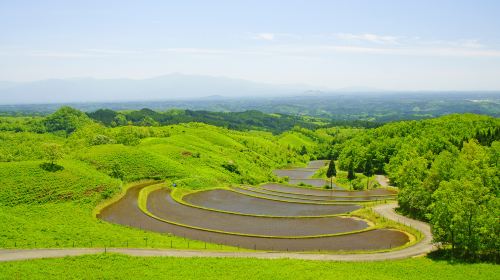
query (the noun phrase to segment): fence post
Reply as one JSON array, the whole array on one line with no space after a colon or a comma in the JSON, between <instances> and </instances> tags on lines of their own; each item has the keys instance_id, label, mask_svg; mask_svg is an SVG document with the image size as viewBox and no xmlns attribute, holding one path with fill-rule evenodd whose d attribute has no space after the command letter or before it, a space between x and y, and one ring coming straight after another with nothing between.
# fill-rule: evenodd
<instances>
[{"instance_id":1,"label":"fence post","mask_svg":"<svg viewBox=\"0 0 500 280\"><path fill-rule=\"evenodd\" d=\"M170 240L170 248L173 248L173 242L174 241Z\"/></svg>"}]
</instances>

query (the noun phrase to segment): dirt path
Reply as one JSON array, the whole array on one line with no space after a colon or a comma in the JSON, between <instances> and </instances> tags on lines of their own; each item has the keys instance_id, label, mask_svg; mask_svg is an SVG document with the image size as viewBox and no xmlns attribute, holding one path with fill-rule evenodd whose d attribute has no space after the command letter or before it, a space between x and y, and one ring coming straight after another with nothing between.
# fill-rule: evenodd
<instances>
[{"instance_id":1,"label":"dirt path","mask_svg":"<svg viewBox=\"0 0 500 280\"><path fill-rule=\"evenodd\" d=\"M389 179L384 175L375 175L375 178L379 184L383 187L387 187L390 186Z\"/></svg>"},{"instance_id":2,"label":"dirt path","mask_svg":"<svg viewBox=\"0 0 500 280\"><path fill-rule=\"evenodd\" d=\"M107 252L120 253L135 256L160 256L183 257L229 257L244 258L277 259L283 258L309 260L336 261L379 261L395 259L401 259L425 254L435 249L431 243L432 237L429 225L397 214L394 210L397 204L385 204L374 207L375 211L386 218L400 222L413 227L421 231L425 236L423 240L415 245L401 250L383 253L361 254L317 254L274 252L222 252L194 250L148 249L112 248L104 249L100 248L62 249L26 249L12 250L4 249L0 250L0 261L7 261L22 260L42 258L51 258L102 253L106 250Z\"/></svg>"}]
</instances>

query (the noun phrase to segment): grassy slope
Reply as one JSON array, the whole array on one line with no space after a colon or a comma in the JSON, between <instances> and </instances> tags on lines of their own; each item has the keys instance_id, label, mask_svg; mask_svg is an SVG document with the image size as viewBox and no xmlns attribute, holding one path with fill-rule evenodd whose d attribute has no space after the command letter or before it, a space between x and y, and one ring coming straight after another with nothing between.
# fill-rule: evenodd
<instances>
[{"instance_id":1,"label":"grassy slope","mask_svg":"<svg viewBox=\"0 0 500 280\"><path fill-rule=\"evenodd\" d=\"M114 246L125 247L128 241L128 246L145 247L170 247L171 240L174 247L187 248L187 241L183 238L156 233L142 231L138 229L125 227L104 222L93 217L92 212L98 202L104 199L104 194L112 195L120 190L121 182L97 171L84 163L72 160L66 160L59 163L66 169L56 172L48 172L40 168L38 161L22 162L0 163L0 229L0 247L8 248L21 247L91 247ZM204 243L191 241L190 248L204 248ZM221 249L212 245L211 249ZM145 239L149 239L147 245Z\"/></svg>"},{"instance_id":2,"label":"grassy slope","mask_svg":"<svg viewBox=\"0 0 500 280\"><path fill-rule=\"evenodd\" d=\"M23 204L39 204L53 202L80 201L82 204L101 199L102 195L106 191L111 194L118 191L121 182L97 171L84 163L72 160L65 160L58 163L64 167L64 169L56 172L50 172L41 168L42 161L31 161L0 163L0 205L4 205L9 206Z\"/></svg>"},{"instance_id":3,"label":"grassy slope","mask_svg":"<svg viewBox=\"0 0 500 280\"><path fill-rule=\"evenodd\" d=\"M126 146L119 144L112 144L82 147L81 141L75 137L67 139L48 134L39 135L27 133L13 134L9 132L7 137L1 138L11 150L23 150L10 162L0 162L0 243L0 247L72 247L74 242L76 247L97 246L114 246L125 247L128 241L130 247L170 247L170 240L175 248L188 248L188 240L107 223L94 218L92 214L93 209L106 198L113 196L120 191L122 182L109 176L113 164L117 163L125 174L125 179L129 181L147 178L157 178L175 180L179 186L197 189L217 186L230 183L256 183L272 179L271 170L277 167L304 162L309 158L297 155L270 133L256 132L239 132L201 124L183 124L157 130L168 130L169 137L145 137L138 146ZM42 161L36 160L26 161L27 155L33 152L34 159L38 159L40 155L38 148L45 142L55 142L63 144L66 150L66 159L58 162L65 170L50 173L39 167ZM241 174L231 173L220 165L232 161L238 168ZM204 248L204 242L190 241L189 248ZM208 249L222 249L218 246L208 245ZM29 145L25 145L25 137L30 138Z\"/></svg>"},{"instance_id":4,"label":"grassy slope","mask_svg":"<svg viewBox=\"0 0 500 280\"><path fill-rule=\"evenodd\" d=\"M132 257L113 254L76 257L0 263L1 278L10 279L86 279L90 278L109 279L152 279L156 278L167 279L333 279L470 279L494 279L500 274L500 266L489 264L452 264L441 261L435 261L425 258L419 258L396 261L357 263L290 260L270 260L222 258L190 258Z\"/></svg>"}]
</instances>

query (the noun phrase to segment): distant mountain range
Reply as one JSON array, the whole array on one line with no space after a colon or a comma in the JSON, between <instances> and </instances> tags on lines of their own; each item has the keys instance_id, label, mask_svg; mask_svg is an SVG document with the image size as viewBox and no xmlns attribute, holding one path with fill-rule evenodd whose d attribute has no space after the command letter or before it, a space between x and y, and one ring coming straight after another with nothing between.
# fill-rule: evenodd
<instances>
[{"instance_id":1,"label":"distant mountain range","mask_svg":"<svg viewBox=\"0 0 500 280\"><path fill-rule=\"evenodd\" d=\"M360 102L367 97L379 97L404 98L428 96L426 98L440 94L449 93L455 96L461 95L461 92L402 91L394 91L365 87L349 87L337 89L329 89L298 84L280 85L255 82L241 79L198 75L172 74L146 79L104 79L88 78L54 79L26 82L20 82L0 81L0 105L91 103L141 102L185 102L195 100L200 103L212 103L224 100L233 100L239 104L243 98L247 102L258 99L274 99L279 103L286 103L289 99L306 98L320 98L324 103L324 98L335 97L337 101L338 97L351 97ZM470 99L481 99L485 92L476 92L463 92L462 99L466 97ZM486 92L488 96L494 96L497 100L500 92ZM190 106L180 106L185 109ZM358 96L364 96L361 100Z\"/></svg>"},{"instance_id":2,"label":"distant mountain range","mask_svg":"<svg viewBox=\"0 0 500 280\"><path fill-rule=\"evenodd\" d=\"M276 85L222 77L203 76L199 75L171 74L158 77L138 80L134 79L97 79L91 78L55 79L27 82L0 82L0 104L27 104L50 103L87 102L139 101L150 100L164 100L206 98L214 99L221 97L228 98L232 97L253 96L257 97L287 95L293 95L308 90L307 86L295 85Z\"/></svg>"}]
</instances>

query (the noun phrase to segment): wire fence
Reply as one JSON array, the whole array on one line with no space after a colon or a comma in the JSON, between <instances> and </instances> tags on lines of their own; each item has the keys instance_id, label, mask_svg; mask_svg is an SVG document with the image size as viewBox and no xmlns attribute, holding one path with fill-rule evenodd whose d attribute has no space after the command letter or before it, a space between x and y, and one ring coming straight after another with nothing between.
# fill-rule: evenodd
<instances>
[{"instance_id":1,"label":"wire fence","mask_svg":"<svg viewBox=\"0 0 500 280\"><path fill-rule=\"evenodd\" d=\"M69 239L65 240L55 240L39 239L35 240L19 239L9 239L0 241L0 248L7 249L25 249L48 248L138 248L179 249L189 249L226 250L230 248L233 250L249 250L237 245L229 245L222 243L217 243L191 240L187 239L165 240L151 240L147 237L134 239L118 240L115 239L111 240L96 239L92 240L73 240Z\"/></svg>"}]
</instances>

